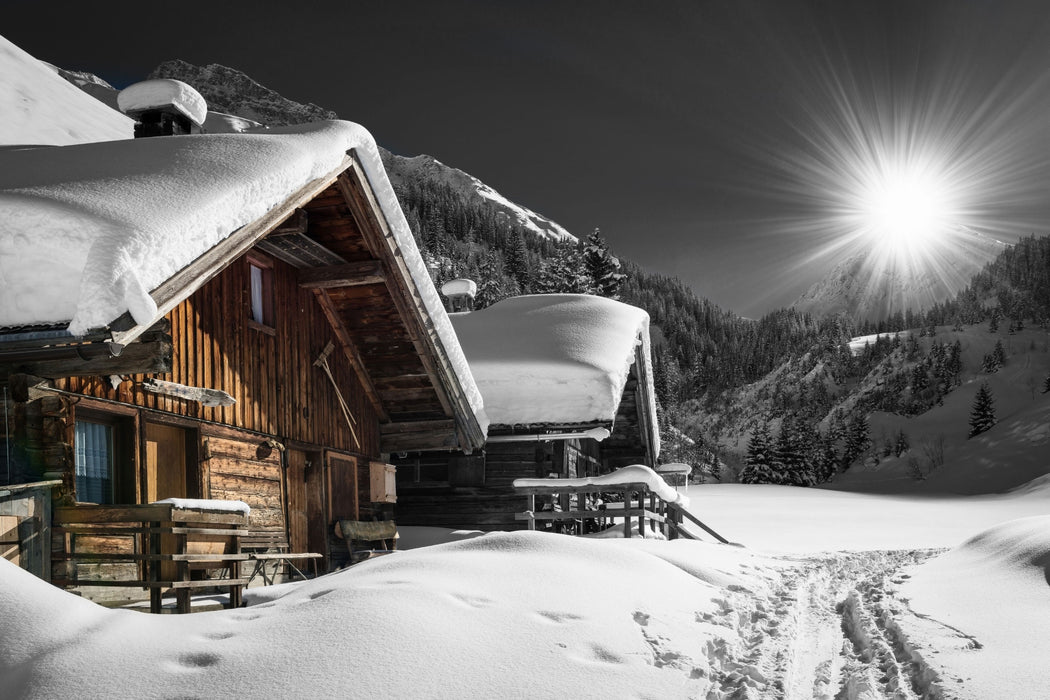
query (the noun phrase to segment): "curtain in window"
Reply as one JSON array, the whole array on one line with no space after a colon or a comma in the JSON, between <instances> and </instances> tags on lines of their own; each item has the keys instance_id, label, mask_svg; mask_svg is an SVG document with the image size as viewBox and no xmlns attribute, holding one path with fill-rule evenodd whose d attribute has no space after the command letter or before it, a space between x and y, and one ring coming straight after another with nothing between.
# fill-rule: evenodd
<instances>
[{"instance_id":1,"label":"curtain in window","mask_svg":"<svg viewBox=\"0 0 1050 700\"><path fill-rule=\"evenodd\" d=\"M266 323L263 301L263 270L255 265L249 265L250 271L251 307L252 319L261 324Z\"/></svg>"},{"instance_id":2,"label":"curtain in window","mask_svg":"<svg viewBox=\"0 0 1050 700\"><path fill-rule=\"evenodd\" d=\"M113 502L113 441L112 430L110 426L82 421L77 421L75 431L75 470L77 501L102 504Z\"/></svg>"}]
</instances>

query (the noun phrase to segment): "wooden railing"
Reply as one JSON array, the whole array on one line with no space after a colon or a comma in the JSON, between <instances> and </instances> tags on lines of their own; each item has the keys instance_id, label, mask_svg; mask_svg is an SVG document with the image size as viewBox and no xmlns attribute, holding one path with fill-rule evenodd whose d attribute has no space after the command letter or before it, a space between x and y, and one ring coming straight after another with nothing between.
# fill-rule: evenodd
<instances>
[{"instance_id":1,"label":"wooden railing","mask_svg":"<svg viewBox=\"0 0 1050 700\"><path fill-rule=\"evenodd\" d=\"M220 586L229 588L230 607L240 607L242 587L248 582L240 576L240 563L250 556L241 552L240 538L247 532L247 515L240 512L179 508L169 504L120 506L100 505L55 508L53 513L52 582L61 587L92 586L118 586L150 589L150 612L160 613L162 605L161 596L164 589L175 589L178 613L189 613L191 589ZM196 569L228 569L230 578L193 580L190 572Z\"/></svg>"},{"instance_id":2,"label":"wooden railing","mask_svg":"<svg viewBox=\"0 0 1050 700\"><path fill-rule=\"evenodd\" d=\"M542 485L514 486L517 492L525 495L527 500L526 511L514 514L515 520L526 521L529 530L536 530L538 521L546 529L580 531L599 529L611 520L622 519L623 537L630 538L635 523L639 533L658 532L668 539L686 538L700 539L683 525L687 521L694 524L723 544L728 541L689 512L680 503L665 500L652 490L647 482L620 483L613 485L575 485L551 479ZM550 498L551 510L537 509L537 496ZM567 523L570 527L556 528Z\"/></svg>"}]
</instances>

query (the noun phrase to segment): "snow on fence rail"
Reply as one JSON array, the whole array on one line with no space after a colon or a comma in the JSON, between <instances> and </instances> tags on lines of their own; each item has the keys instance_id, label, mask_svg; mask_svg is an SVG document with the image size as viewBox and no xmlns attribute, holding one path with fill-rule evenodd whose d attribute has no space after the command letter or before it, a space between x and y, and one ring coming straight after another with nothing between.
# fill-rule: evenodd
<instances>
[{"instance_id":1,"label":"snow on fence rail","mask_svg":"<svg viewBox=\"0 0 1050 700\"><path fill-rule=\"evenodd\" d=\"M565 479L555 478L547 479L527 478L517 479L512 483L516 491L525 495L527 499L526 511L515 514L515 520L527 520L528 530L535 530L537 520L552 525L567 522L580 525L579 531L591 527L600 528L609 521L623 519L623 537L630 538L634 519L640 536L644 537L647 532L659 533L670 539L684 538L699 539L696 535L683 527L685 519L692 522L723 544L729 542L686 510L688 499L671 487L653 470L643 465L632 465L607 474L595 477ZM537 510L536 496L551 496L550 510ZM600 494L618 495L623 501L610 501L600 498Z\"/></svg>"}]
</instances>

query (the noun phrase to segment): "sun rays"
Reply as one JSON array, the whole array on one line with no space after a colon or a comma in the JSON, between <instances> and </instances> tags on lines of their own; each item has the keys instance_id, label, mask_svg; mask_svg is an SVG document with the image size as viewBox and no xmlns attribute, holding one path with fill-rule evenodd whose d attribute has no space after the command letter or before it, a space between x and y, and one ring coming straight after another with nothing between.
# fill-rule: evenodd
<instances>
[{"instance_id":1,"label":"sun rays","mask_svg":"<svg viewBox=\"0 0 1050 700\"><path fill-rule=\"evenodd\" d=\"M1044 233L1050 176L1050 130L1043 115L1050 111L1050 69L1046 62L1023 63L1036 47L1018 47L1013 65L995 74L976 71L963 46L946 46L898 64L843 55L828 48L811 53L811 64L798 68L794 110L783 115L791 133L753 136L750 153L754 164L756 194L776 202L777 213L756 221L756 229L771 242L793 241L795 254L784 258L779 279L770 279L770 286L784 289L848 261L856 274L857 296L883 296L885 310L927 307L962 286L977 267L994 257L1001 246L1029 233ZM897 280L897 293L885 291L887 278Z\"/></svg>"}]
</instances>

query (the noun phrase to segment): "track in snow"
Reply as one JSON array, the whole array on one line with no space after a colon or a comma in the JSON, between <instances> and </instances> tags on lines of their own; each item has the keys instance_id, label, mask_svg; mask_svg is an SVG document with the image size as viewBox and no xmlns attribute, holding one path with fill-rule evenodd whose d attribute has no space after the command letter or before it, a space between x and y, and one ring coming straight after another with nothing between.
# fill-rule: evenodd
<instances>
[{"instance_id":1,"label":"track in snow","mask_svg":"<svg viewBox=\"0 0 1050 700\"><path fill-rule=\"evenodd\" d=\"M730 628L736 633L707 643L706 654L715 672L707 699L874 700L952 699L959 697L947 687L902 630L901 621L920 619L891 592L908 575L901 568L920 563L938 552L930 550L906 550L832 554L786 559L780 582L765 596L742 590L729 591L718 614L705 616L705 620ZM979 642L968 638L970 644L979 647Z\"/></svg>"}]
</instances>

